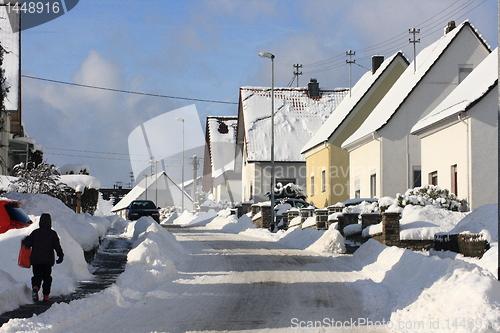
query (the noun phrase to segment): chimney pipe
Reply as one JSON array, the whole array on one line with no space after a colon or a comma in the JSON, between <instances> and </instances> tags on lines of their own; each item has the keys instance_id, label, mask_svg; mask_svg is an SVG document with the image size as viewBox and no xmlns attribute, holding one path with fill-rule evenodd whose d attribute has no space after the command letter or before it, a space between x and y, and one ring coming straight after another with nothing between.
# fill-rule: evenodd
<instances>
[{"instance_id":1,"label":"chimney pipe","mask_svg":"<svg viewBox=\"0 0 500 333\"><path fill-rule=\"evenodd\" d=\"M311 78L309 83L308 84L308 96L311 98L318 98L320 97L319 84L317 81L317 79Z\"/></svg>"},{"instance_id":2,"label":"chimney pipe","mask_svg":"<svg viewBox=\"0 0 500 333\"><path fill-rule=\"evenodd\" d=\"M384 56L382 55L375 55L373 56L372 57L372 74L374 74L384 61Z\"/></svg>"},{"instance_id":3,"label":"chimney pipe","mask_svg":"<svg viewBox=\"0 0 500 333\"><path fill-rule=\"evenodd\" d=\"M448 21L447 27L445 29L445 34L447 34L453 30L456 26L455 21L450 21L449 23Z\"/></svg>"}]
</instances>

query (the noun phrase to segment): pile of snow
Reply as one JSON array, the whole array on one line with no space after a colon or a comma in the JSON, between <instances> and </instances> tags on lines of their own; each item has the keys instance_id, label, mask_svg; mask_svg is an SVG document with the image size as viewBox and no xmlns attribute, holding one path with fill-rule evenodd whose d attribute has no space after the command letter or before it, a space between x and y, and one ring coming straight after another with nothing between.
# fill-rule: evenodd
<instances>
[{"instance_id":1,"label":"pile of snow","mask_svg":"<svg viewBox=\"0 0 500 333\"><path fill-rule=\"evenodd\" d=\"M126 307L136 303L138 299L149 296L150 292L167 278L174 276L177 272L175 264L187 259L185 251L172 234L162 227L150 217L144 217L134 222L126 221L117 217L113 227L121 232L123 236L129 236L133 242L133 246L128 255L125 271L120 275L115 284L99 293L93 294L85 298L72 301L68 304L64 303L57 303L52 305L50 311L38 316L28 319L15 319L10 321L2 326L2 332L51 332L55 330L59 332L70 331L76 325L93 320L95 316L111 310L115 307ZM28 298L30 292L24 283L18 283L20 291L26 291L20 295L26 294L20 304L29 303ZM13 300L2 297L0 306L4 307L8 304L13 308L17 307ZM3 279L4 272L0 269L0 286L15 286L15 281L8 284ZM55 284L59 283L60 276L53 275ZM54 272L66 263L55 266ZM9 296L14 295L16 290L12 289ZM24 270L31 276L30 270ZM12 234L11 230L5 234Z\"/></svg>"},{"instance_id":2,"label":"pile of snow","mask_svg":"<svg viewBox=\"0 0 500 333\"><path fill-rule=\"evenodd\" d=\"M14 309L23 304L30 303L31 299L30 291L32 274L31 269L22 268L17 265L17 258L21 240L38 227L39 220L41 213L49 213L52 218L52 228L58 233L65 256L62 264L54 266L52 276L54 280L51 293L53 295L67 294L73 292L76 288L78 281L88 279L91 275L84 257L84 250L89 250L99 245L99 238L104 236L116 217L112 220L107 218L98 217L85 214L77 214L65 206L61 201L46 195L38 194L6 193L3 197L22 202L22 209L29 215L33 223L29 228L11 230L0 235L0 250L2 254L0 258L0 313Z\"/></svg>"},{"instance_id":3,"label":"pile of snow","mask_svg":"<svg viewBox=\"0 0 500 333\"><path fill-rule=\"evenodd\" d=\"M176 273L175 264L181 262L186 259L186 254L184 249L177 241L175 237L150 217L141 217L139 220L128 223L126 234L131 234L133 243L132 248L128 253L125 271L118 279L118 285L122 286L149 285L162 282L167 277Z\"/></svg>"},{"instance_id":4,"label":"pile of snow","mask_svg":"<svg viewBox=\"0 0 500 333\"><path fill-rule=\"evenodd\" d=\"M171 223L178 225L183 227L204 226L214 218L218 215L215 210L212 209L207 212L203 212L195 213L189 212L186 210Z\"/></svg>"},{"instance_id":5,"label":"pile of snow","mask_svg":"<svg viewBox=\"0 0 500 333\"><path fill-rule=\"evenodd\" d=\"M360 270L376 283L384 287L387 295L379 295L387 300L387 306L391 313L390 322L394 325L398 332L412 332L422 330L433 331L431 325L435 323L434 331L476 332L500 326L500 285L492 273L477 266L460 260L442 259L394 247L387 247L374 240L370 240L358 249L353 256L358 261ZM398 323L413 324L399 326ZM466 320L464 326L462 320Z\"/></svg>"},{"instance_id":6,"label":"pile of snow","mask_svg":"<svg viewBox=\"0 0 500 333\"><path fill-rule=\"evenodd\" d=\"M400 240L433 240L435 234L442 232L447 232L453 229L467 214L462 212L451 211L440 206L431 204L426 206L414 205L408 205L403 208L398 206L394 199L385 196L384 203L390 207L385 212L397 212L401 214L400 225ZM363 236L367 237L382 233L382 223L369 226L362 231Z\"/></svg>"},{"instance_id":7,"label":"pile of snow","mask_svg":"<svg viewBox=\"0 0 500 333\"><path fill-rule=\"evenodd\" d=\"M403 209L400 224L400 238L403 240L433 240L436 233L450 231L468 214L460 212L456 212L433 205L420 206L418 205L408 205Z\"/></svg>"},{"instance_id":8,"label":"pile of snow","mask_svg":"<svg viewBox=\"0 0 500 333\"><path fill-rule=\"evenodd\" d=\"M234 233L238 233L248 229L256 228L251 219L248 215L242 215L239 219L236 215L232 213L230 209L227 209L220 211L214 219L206 225L206 229L219 230L226 232Z\"/></svg>"}]
</instances>

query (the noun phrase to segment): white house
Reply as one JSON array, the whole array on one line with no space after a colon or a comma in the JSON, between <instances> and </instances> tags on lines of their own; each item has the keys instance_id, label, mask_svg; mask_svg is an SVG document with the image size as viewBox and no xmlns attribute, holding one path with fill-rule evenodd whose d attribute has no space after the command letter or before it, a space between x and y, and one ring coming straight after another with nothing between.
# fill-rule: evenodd
<instances>
[{"instance_id":1,"label":"white house","mask_svg":"<svg viewBox=\"0 0 500 333\"><path fill-rule=\"evenodd\" d=\"M274 134L275 138L274 152L275 168L275 181L284 185L291 183L301 186L305 186L306 169L304 157L301 153L302 146L310 140L313 135L330 115L348 92L348 89L320 89L316 80L312 79L307 88L275 88ZM240 172L240 176L242 180L242 202L252 199L256 202L268 200L265 194L270 191L271 159L271 89L267 87L241 87L240 92L238 119L236 163L236 170Z\"/></svg>"},{"instance_id":2,"label":"white house","mask_svg":"<svg viewBox=\"0 0 500 333\"><path fill-rule=\"evenodd\" d=\"M421 141L422 173L423 180L431 184L448 189L462 199L467 199L470 208L474 209L482 205L498 202L498 94L498 49L495 49L467 78L430 113L413 127L411 133L417 135Z\"/></svg>"},{"instance_id":3,"label":"white house","mask_svg":"<svg viewBox=\"0 0 500 333\"><path fill-rule=\"evenodd\" d=\"M307 173L307 180L306 184L308 200L313 201L317 207L325 207L349 199L349 155L347 151L341 148L341 144L356 131L408 66L409 62L401 51L386 59L382 55L372 56L372 69L366 72L353 87L350 95L345 97L336 109L306 145L301 149L306 159Z\"/></svg>"},{"instance_id":4,"label":"white house","mask_svg":"<svg viewBox=\"0 0 500 333\"><path fill-rule=\"evenodd\" d=\"M417 122L428 114L457 87L460 82L492 51L475 28L467 21L455 27L451 23L444 36L420 52L414 61L405 71L364 122L341 146L349 152L351 170L350 187L351 197L370 197L370 193L374 193L375 197L394 196L398 193L403 193L410 188L422 185L421 172L420 139L410 134L412 128ZM413 69L416 61L416 71Z\"/></svg>"},{"instance_id":5,"label":"white house","mask_svg":"<svg viewBox=\"0 0 500 333\"><path fill-rule=\"evenodd\" d=\"M238 178L234 171L235 161L237 122L237 117L225 116L227 117L217 116L208 116L206 124L206 144L203 175L204 179L204 191L213 193L216 201L225 200L231 202L241 202L241 178Z\"/></svg>"},{"instance_id":6,"label":"white house","mask_svg":"<svg viewBox=\"0 0 500 333\"><path fill-rule=\"evenodd\" d=\"M169 207L181 207L183 201L181 196L184 196L184 203L185 209L190 210L193 205L193 199L183 191L164 171L156 174L145 177L124 197L113 207L111 211L116 214L121 216L126 219L126 210L129 204L134 200L150 200L154 202L156 206L164 208Z\"/></svg>"}]
</instances>

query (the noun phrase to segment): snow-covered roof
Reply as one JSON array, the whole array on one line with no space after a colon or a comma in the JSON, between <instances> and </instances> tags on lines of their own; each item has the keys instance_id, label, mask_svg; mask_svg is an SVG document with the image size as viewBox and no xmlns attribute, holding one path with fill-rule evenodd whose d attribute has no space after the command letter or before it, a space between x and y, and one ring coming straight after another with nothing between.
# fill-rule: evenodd
<instances>
[{"instance_id":1,"label":"snow-covered roof","mask_svg":"<svg viewBox=\"0 0 500 333\"><path fill-rule=\"evenodd\" d=\"M307 88L275 88L275 114L274 118L275 154L275 162L302 162L306 159L301 155L300 148L308 142L339 104L348 92L348 89L320 89L320 98L309 98ZM240 92L240 109L243 113L243 121L245 139L247 144L246 151L248 161L269 161L271 153L271 89L267 87L241 87Z\"/></svg>"},{"instance_id":2,"label":"snow-covered roof","mask_svg":"<svg viewBox=\"0 0 500 333\"><path fill-rule=\"evenodd\" d=\"M459 33L467 27L471 29L485 45L487 45L472 25L467 20L443 36L438 40L424 49L417 55L416 60L417 67L414 73L414 61L410 65L400 77L389 91L355 133L352 134L342 145L343 148L367 136L383 127L398 109L434 64L437 61Z\"/></svg>"},{"instance_id":3,"label":"snow-covered roof","mask_svg":"<svg viewBox=\"0 0 500 333\"><path fill-rule=\"evenodd\" d=\"M149 199L155 201L156 206L165 207L179 205L181 204L183 194L184 196L186 204L192 203L192 198L183 191L181 189L165 172L161 172L154 175L148 176L144 178L132 189L112 208L111 212L116 212L126 208L134 200L143 199ZM148 198L148 192L151 196Z\"/></svg>"},{"instance_id":4,"label":"snow-covered roof","mask_svg":"<svg viewBox=\"0 0 500 333\"><path fill-rule=\"evenodd\" d=\"M408 62L402 52L398 52L384 61L373 74L371 70L366 72L358 81L352 89L351 96L346 96L327 120L307 144L303 147L302 152L303 153L328 140L342 123L346 118L367 94L377 81L391 64L395 63L398 57L404 59Z\"/></svg>"},{"instance_id":5,"label":"snow-covered roof","mask_svg":"<svg viewBox=\"0 0 500 333\"><path fill-rule=\"evenodd\" d=\"M415 124L411 131L412 134L419 132L438 122L446 119L450 117L454 117L461 112L465 112L495 86L498 81L498 47L480 63L441 103L425 117Z\"/></svg>"},{"instance_id":6,"label":"snow-covered roof","mask_svg":"<svg viewBox=\"0 0 500 333\"><path fill-rule=\"evenodd\" d=\"M235 151L236 143L237 121L237 117L229 117L211 116L207 118L207 134L211 160L212 176L215 178L222 174L225 170L233 170L234 168Z\"/></svg>"}]
</instances>

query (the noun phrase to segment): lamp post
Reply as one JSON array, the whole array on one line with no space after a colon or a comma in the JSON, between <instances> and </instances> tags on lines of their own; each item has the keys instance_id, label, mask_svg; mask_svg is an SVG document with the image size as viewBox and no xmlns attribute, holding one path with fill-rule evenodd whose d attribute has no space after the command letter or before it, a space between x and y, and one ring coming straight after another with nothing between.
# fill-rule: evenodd
<instances>
[{"instance_id":1,"label":"lamp post","mask_svg":"<svg viewBox=\"0 0 500 333\"><path fill-rule=\"evenodd\" d=\"M272 76L271 85L271 177L270 181L271 193L270 197L271 203L271 225L275 224L274 223L274 207L275 205L274 186L275 171L274 164L274 60L275 56L273 54L266 52L260 52L258 56L271 59L271 78Z\"/></svg>"},{"instance_id":2,"label":"lamp post","mask_svg":"<svg viewBox=\"0 0 500 333\"><path fill-rule=\"evenodd\" d=\"M183 122L182 123L182 181L181 186L182 204L182 214L184 211L184 191L183 187L184 181L184 126L185 120L182 118L175 118L175 120Z\"/></svg>"}]
</instances>

